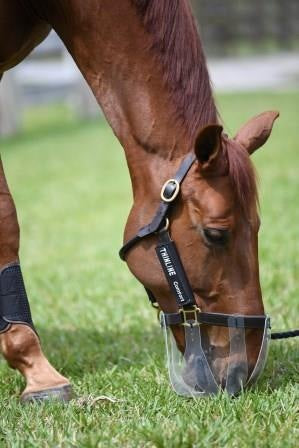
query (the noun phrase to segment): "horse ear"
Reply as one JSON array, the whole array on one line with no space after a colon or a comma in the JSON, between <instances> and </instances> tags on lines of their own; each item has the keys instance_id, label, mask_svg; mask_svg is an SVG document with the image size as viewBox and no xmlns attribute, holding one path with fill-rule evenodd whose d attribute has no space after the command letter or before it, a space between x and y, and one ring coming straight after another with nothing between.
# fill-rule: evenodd
<instances>
[{"instance_id":1,"label":"horse ear","mask_svg":"<svg viewBox=\"0 0 299 448\"><path fill-rule=\"evenodd\" d=\"M252 118L242 127L234 138L240 144L251 154L265 143L268 139L271 133L274 122L279 115L279 111L268 111Z\"/></svg>"},{"instance_id":2,"label":"horse ear","mask_svg":"<svg viewBox=\"0 0 299 448\"><path fill-rule=\"evenodd\" d=\"M195 145L195 153L200 164L202 169L210 169L214 164L218 157L216 157L220 154L221 144L221 135L223 128L221 125L208 125L201 130L196 140Z\"/></svg>"}]
</instances>

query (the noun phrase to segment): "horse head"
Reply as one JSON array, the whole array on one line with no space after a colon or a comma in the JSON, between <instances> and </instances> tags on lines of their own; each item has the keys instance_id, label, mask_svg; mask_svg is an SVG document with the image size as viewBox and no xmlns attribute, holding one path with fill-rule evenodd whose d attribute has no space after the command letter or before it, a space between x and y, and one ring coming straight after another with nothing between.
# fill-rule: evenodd
<instances>
[{"instance_id":1,"label":"horse head","mask_svg":"<svg viewBox=\"0 0 299 448\"><path fill-rule=\"evenodd\" d=\"M181 185L180 195L168 216L170 223L168 231L176 245L184 270L188 278L197 307L201 312L231 316L242 316L244 322L247 316L263 316L264 312L259 275L258 250L258 233L260 225L256 180L254 169L249 156L265 143L271 132L274 120L278 117L279 113L270 111L257 116L244 125L232 140L224 133L222 126L218 124L207 125L201 129L195 141L193 151L196 157L194 162ZM202 381L202 374L206 379L208 369L218 385L224 388L231 384L230 391L234 393L239 391L241 386L245 385L252 374L259 358L265 328L257 328L245 325L237 328L204 322L200 327L200 335L192 330L186 330L186 325L170 325L176 346L184 356L186 364L183 372L185 384ZM128 264L133 273L155 297L164 313L176 313L178 305L160 266L153 249L156 237L152 235L149 240L143 242L131 250L127 258Z\"/></svg>"}]
</instances>

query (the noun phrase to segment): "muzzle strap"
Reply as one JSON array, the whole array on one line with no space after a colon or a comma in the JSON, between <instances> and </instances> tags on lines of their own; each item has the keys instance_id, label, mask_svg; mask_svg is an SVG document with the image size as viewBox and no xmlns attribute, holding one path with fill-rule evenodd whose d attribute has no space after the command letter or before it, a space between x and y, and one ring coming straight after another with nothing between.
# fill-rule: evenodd
<instances>
[{"instance_id":1,"label":"muzzle strap","mask_svg":"<svg viewBox=\"0 0 299 448\"><path fill-rule=\"evenodd\" d=\"M202 312L198 309L193 312L196 312L197 318L198 323L206 325L212 325L224 327L252 329L263 329L265 325L266 321L268 326L270 329L270 320L267 316L261 315L235 315L220 313L214 313ZM164 322L166 326L180 325L184 323L184 314L180 311L176 313L164 313Z\"/></svg>"}]
</instances>

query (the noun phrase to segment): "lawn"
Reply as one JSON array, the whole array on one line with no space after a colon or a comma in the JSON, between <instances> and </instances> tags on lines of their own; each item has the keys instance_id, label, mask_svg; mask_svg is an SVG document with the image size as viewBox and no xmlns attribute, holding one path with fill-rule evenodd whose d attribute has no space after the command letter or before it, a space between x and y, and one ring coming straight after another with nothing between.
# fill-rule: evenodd
<instances>
[{"instance_id":1,"label":"lawn","mask_svg":"<svg viewBox=\"0 0 299 448\"><path fill-rule=\"evenodd\" d=\"M122 241L122 233L131 202L130 183L123 152L111 131L103 121L79 124L62 106L49 110L36 110L27 115L24 133L17 138L2 140L0 147L9 183L16 202L21 226L21 259L34 318L47 355L56 367L72 381L78 398L66 406L58 403L24 406L19 404L18 397L23 385L22 376L8 368L4 361L0 361L0 447L181 447L295 447L298 439L298 341L273 342L263 377L255 389L246 392L234 400L224 395L196 401L177 397L170 387L165 367L163 339L153 311L149 305L142 288L119 259L117 253ZM261 279L265 304L275 329L298 327L299 227L298 187L299 145L298 140L299 92L220 95L217 100L228 131L233 134L243 122L253 114L272 108L278 109L282 112L269 143L254 156L260 179L262 228L260 234L260 257ZM100 394L116 398L115 402L95 400Z\"/></svg>"}]
</instances>

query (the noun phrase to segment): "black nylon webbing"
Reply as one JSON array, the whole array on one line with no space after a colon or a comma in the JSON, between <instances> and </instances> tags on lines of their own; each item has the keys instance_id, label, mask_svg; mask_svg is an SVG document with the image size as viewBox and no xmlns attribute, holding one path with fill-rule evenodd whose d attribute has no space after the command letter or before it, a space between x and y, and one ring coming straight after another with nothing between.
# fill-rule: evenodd
<instances>
[{"instance_id":1,"label":"black nylon webbing","mask_svg":"<svg viewBox=\"0 0 299 448\"><path fill-rule=\"evenodd\" d=\"M156 252L168 283L176 299L177 304L179 308L195 305L194 295L180 258L179 254L174 243L171 239L167 230L159 234L159 243L156 248Z\"/></svg>"},{"instance_id":2,"label":"black nylon webbing","mask_svg":"<svg viewBox=\"0 0 299 448\"><path fill-rule=\"evenodd\" d=\"M122 260L126 260L125 259L127 252L139 242L143 239L157 232L162 226L174 202L164 202L162 199L154 216L154 217L150 223L140 228L136 235L126 242L119 251L119 255ZM176 179L179 184L181 184L196 159L196 155L190 152L183 160L179 168L174 177L175 181Z\"/></svg>"},{"instance_id":3,"label":"black nylon webbing","mask_svg":"<svg viewBox=\"0 0 299 448\"><path fill-rule=\"evenodd\" d=\"M265 324L266 316L260 315L237 315L218 313L212 313L196 311L197 321L201 324L216 326L229 327L251 329L264 329ZM184 322L184 317L183 313L180 312L176 313L164 313L164 321L166 326L179 325Z\"/></svg>"}]
</instances>

